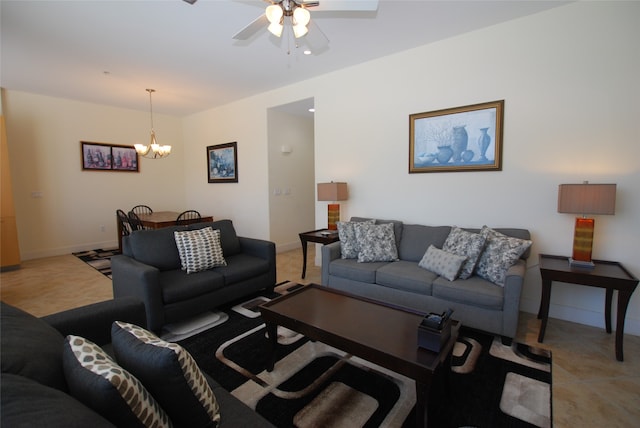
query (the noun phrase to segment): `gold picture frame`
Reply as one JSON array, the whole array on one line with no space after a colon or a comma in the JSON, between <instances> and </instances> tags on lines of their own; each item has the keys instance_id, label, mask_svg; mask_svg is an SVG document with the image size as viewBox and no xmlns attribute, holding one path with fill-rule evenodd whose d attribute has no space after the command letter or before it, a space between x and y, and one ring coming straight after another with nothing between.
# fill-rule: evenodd
<instances>
[{"instance_id":1,"label":"gold picture frame","mask_svg":"<svg viewBox=\"0 0 640 428\"><path fill-rule=\"evenodd\" d=\"M504 100L495 101L410 115L409 173L480 171L500 171L502 167L503 123L504 117Z\"/></svg>"}]
</instances>

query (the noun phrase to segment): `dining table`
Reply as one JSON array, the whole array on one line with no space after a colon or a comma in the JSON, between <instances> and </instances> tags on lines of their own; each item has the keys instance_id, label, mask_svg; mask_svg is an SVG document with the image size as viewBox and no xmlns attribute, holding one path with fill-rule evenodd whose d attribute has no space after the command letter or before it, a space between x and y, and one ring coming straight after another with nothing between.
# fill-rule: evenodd
<instances>
[{"instance_id":1,"label":"dining table","mask_svg":"<svg viewBox=\"0 0 640 428\"><path fill-rule=\"evenodd\" d=\"M176 225L177 218L180 214L180 212L168 211L157 211L147 214L137 214L143 226L148 229L158 229ZM200 219L194 219L184 220L182 224L187 224L203 222L209 222L213 221L213 216L202 216ZM122 252L122 231L120 228L120 224L118 224L118 243L119 251Z\"/></svg>"},{"instance_id":2,"label":"dining table","mask_svg":"<svg viewBox=\"0 0 640 428\"><path fill-rule=\"evenodd\" d=\"M156 211L148 214L138 214L143 226L149 229L158 229L170 226L176 225L177 218L180 214L180 212L166 211ZM196 223L203 222L209 222L213 221L213 216L203 216L199 219L181 220L184 224Z\"/></svg>"}]
</instances>

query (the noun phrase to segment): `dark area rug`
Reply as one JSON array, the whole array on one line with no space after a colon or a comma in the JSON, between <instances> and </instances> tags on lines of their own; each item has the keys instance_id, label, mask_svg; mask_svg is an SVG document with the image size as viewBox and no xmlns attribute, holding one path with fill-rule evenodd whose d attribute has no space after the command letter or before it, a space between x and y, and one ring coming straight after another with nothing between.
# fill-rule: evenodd
<instances>
[{"instance_id":1,"label":"dark area rug","mask_svg":"<svg viewBox=\"0 0 640 428\"><path fill-rule=\"evenodd\" d=\"M119 249L97 249L93 250L71 253L106 276L112 279L111 272L111 262L110 260L112 256L120 254Z\"/></svg>"},{"instance_id":2,"label":"dark area rug","mask_svg":"<svg viewBox=\"0 0 640 428\"><path fill-rule=\"evenodd\" d=\"M230 316L226 322L211 329L179 342L192 354L200 367L234 395L279 427L329 426L334 427L414 427L415 383L409 379L320 343L312 341L289 330L279 329L279 343L276 366L272 372L266 372L268 345L261 317L250 318L229 308L221 308ZM452 358L436 373L429 399L429 426L434 427L551 427L551 356L548 351L517 343L505 345L494 335L462 327Z\"/></svg>"}]
</instances>

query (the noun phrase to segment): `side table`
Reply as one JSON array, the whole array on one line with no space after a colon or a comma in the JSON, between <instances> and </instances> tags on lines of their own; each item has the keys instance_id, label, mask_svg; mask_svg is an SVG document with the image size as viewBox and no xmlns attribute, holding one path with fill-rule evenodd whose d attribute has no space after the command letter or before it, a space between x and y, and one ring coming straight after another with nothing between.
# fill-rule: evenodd
<instances>
[{"instance_id":1,"label":"side table","mask_svg":"<svg viewBox=\"0 0 640 428\"><path fill-rule=\"evenodd\" d=\"M625 316L631 296L640 281L618 262L598 260L593 260L595 266L591 268L571 267L568 261L568 257L539 254L539 267L542 279L542 296L538 316L542 321L537 342L543 343L548 317L552 281L562 282L602 288L606 288L605 303L605 325L607 333L611 333L611 305L614 290L618 290L615 352L617 361L623 361L623 343Z\"/></svg>"},{"instance_id":2,"label":"side table","mask_svg":"<svg viewBox=\"0 0 640 428\"><path fill-rule=\"evenodd\" d=\"M324 245L339 241L339 236L337 230L320 229L317 230L299 233L300 240L302 245L303 257L303 266L301 278L305 278L306 273L307 259L307 243L309 242L320 243Z\"/></svg>"}]
</instances>

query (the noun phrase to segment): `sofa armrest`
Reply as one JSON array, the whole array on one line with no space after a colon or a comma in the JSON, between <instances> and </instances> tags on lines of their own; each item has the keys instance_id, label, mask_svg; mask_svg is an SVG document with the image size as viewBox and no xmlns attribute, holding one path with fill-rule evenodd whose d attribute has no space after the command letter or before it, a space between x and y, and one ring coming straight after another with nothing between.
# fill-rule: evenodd
<instances>
[{"instance_id":1,"label":"sofa armrest","mask_svg":"<svg viewBox=\"0 0 640 428\"><path fill-rule=\"evenodd\" d=\"M328 285L329 271L329 265L332 261L341 258L341 248L340 243L341 242L337 241L332 243L325 245L321 247L321 281L322 285Z\"/></svg>"},{"instance_id":2,"label":"sofa armrest","mask_svg":"<svg viewBox=\"0 0 640 428\"><path fill-rule=\"evenodd\" d=\"M268 291L273 291L277 279L276 256L275 242L253 238L243 237L238 237L241 247L243 253L256 257L264 259L268 262L269 268L269 285L266 287Z\"/></svg>"},{"instance_id":3,"label":"sofa armrest","mask_svg":"<svg viewBox=\"0 0 640 428\"><path fill-rule=\"evenodd\" d=\"M503 318L503 327L504 335L509 337L514 338L517 332L519 313L520 298L523 286L526 267L526 262L520 258L515 264L508 269L505 278L504 289Z\"/></svg>"},{"instance_id":4,"label":"sofa armrest","mask_svg":"<svg viewBox=\"0 0 640 428\"><path fill-rule=\"evenodd\" d=\"M144 304L139 299L128 297L100 302L68 310L43 317L41 319L55 328L64 336L71 334L84 337L101 346L111 342L111 327L114 321L122 321L132 323L146 328L146 317Z\"/></svg>"},{"instance_id":5,"label":"sofa armrest","mask_svg":"<svg viewBox=\"0 0 640 428\"><path fill-rule=\"evenodd\" d=\"M114 298L131 297L136 297L144 303L146 311L147 323L147 328L154 331L159 331L164 324L164 307L162 295L162 290L159 281L159 269L145 264L125 255L119 255L111 257L112 279Z\"/></svg>"}]
</instances>

